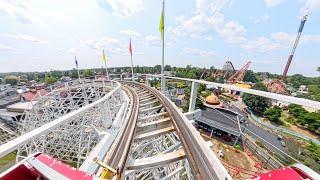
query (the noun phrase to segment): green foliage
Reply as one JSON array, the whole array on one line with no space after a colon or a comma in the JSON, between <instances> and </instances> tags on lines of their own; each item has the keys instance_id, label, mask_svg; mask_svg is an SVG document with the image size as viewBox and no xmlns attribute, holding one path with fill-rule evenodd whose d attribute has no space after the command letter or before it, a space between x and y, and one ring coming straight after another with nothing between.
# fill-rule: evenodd
<instances>
[{"instance_id":1,"label":"green foliage","mask_svg":"<svg viewBox=\"0 0 320 180\"><path fill-rule=\"evenodd\" d=\"M164 71L171 71L172 69L170 65L165 65L164 67Z\"/></svg>"},{"instance_id":2,"label":"green foliage","mask_svg":"<svg viewBox=\"0 0 320 180\"><path fill-rule=\"evenodd\" d=\"M289 114L296 118L296 122L301 125L306 126L307 126L308 129L314 132L319 134L320 132L320 113L318 112L311 112L311 113L305 110L302 106L298 105L291 104L288 106L289 112Z\"/></svg>"},{"instance_id":3,"label":"green foliage","mask_svg":"<svg viewBox=\"0 0 320 180\"><path fill-rule=\"evenodd\" d=\"M270 108L264 112L264 116L269 120L273 122L278 124L282 124L281 120L280 119L282 111L283 110L279 107L277 106L273 106L275 107Z\"/></svg>"},{"instance_id":4,"label":"green foliage","mask_svg":"<svg viewBox=\"0 0 320 180\"><path fill-rule=\"evenodd\" d=\"M91 77L95 74L94 73L91 69L86 69L85 71L84 69L83 76L86 77Z\"/></svg>"},{"instance_id":5,"label":"green foliage","mask_svg":"<svg viewBox=\"0 0 320 180\"><path fill-rule=\"evenodd\" d=\"M311 156L315 161L319 162L320 160L320 145L315 144L314 142L310 141L308 146L307 149L311 152Z\"/></svg>"},{"instance_id":6,"label":"green foliage","mask_svg":"<svg viewBox=\"0 0 320 180\"><path fill-rule=\"evenodd\" d=\"M17 85L18 83L18 78L15 76L6 76L4 82L5 80L5 84Z\"/></svg>"},{"instance_id":7,"label":"green foliage","mask_svg":"<svg viewBox=\"0 0 320 180\"><path fill-rule=\"evenodd\" d=\"M150 82L151 87L155 87L160 88L161 84L161 81L155 78L153 78Z\"/></svg>"},{"instance_id":8,"label":"green foliage","mask_svg":"<svg viewBox=\"0 0 320 180\"><path fill-rule=\"evenodd\" d=\"M176 87L179 88L186 88L187 86L186 82L184 81L179 81L178 83L177 81Z\"/></svg>"},{"instance_id":9,"label":"green foliage","mask_svg":"<svg viewBox=\"0 0 320 180\"><path fill-rule=\"evenodd\" d=\"M72 78L78 78L78 74L76 69L73 69L73 70L69 72L69 76Z\"/></svg>"},{"instance_id":10,"label":"green foliage","mask_svg":"<svg viewBox=\"0 0 320 180\"><path fill-rule=\"evenodd\" d=\"M205 98L211 95L213 93L211 91L207 90L203 92L202 95L204 98Z\"/></svg>"},{"instance_id":11,"label":"green foliage","mask_svg":"<svg viewBox=\"0 0 320 180\"><path fill-rule=\"evenodd\" d=\"M2 80L3 81L1 77L0 79L0 84L2 84Z\"/></svg>"},{"instance_id":12,"label":"green foliage","mask_svg":"<svg viewBox=\"0 0 320 180\"><path fill-rule=\"evenodd\" d=\"M45 78L45 83L50 84L54 84L57 80L57 78L50 75L46 75Z\"/></svg>"},{"instance_id":13,"label":"green foliage","mask_svg":"<svg viewBox=\"0 0 320 180\"><path fill-rule=\"evenodd\" d=\"M264 97L254 95L245 93L243 96L243 100L244 102L248 107L250 109L255 113L260 115L264 115L263 114L267 108L269 108L271 103L270 100ZM261 90L263 91L267 91L267 89L265 85L263 83L259 82L260 83L256 83L253 87L253 89Z\"/></svg>"},{"instance_id":14,"label":"green foliage","mask_svg":"<svg viewBox=\"0 0 320 180\"><path fill-rule=\"evenodd\" d=\"M318 84L309 85L308 88L308 95L307 93L306 98L312 99L318 101L320 101L320 79L319 77L319 82L316 83ZM318 82L318 79L317 80Z\"/></svg>"},{"instance_id":15,"label":"green foliage","mask_svg":"<svg viewBox=\"0 0 320 180\"><path fill-rule=\"evenodd\" d=\"M181 77L185 78L198 79L200 78L204 70L203 68L192 67L191 65L187 65L187 67L185 68L176 68L175 76Z\"/></svg>"},{"instance_id":16,"label":"green foliage","mask_svg":"<svg viewBox=\"0 0 320 180\"><path fill-rule=\"evenodd\" d=\"M294 74L296 75L289 76L287 79L287 83L294 87L295 88L299 88L301 84L302 85L309 85L313 83L313 78L302 76L304 75L298 74Z\"/></svg>"},{"instance_id":17,"label":"green foliage","mask_svg":"<svg viewBox=\"0 0 320 180\"><path fill-rule=\"evenodd\" d=\"M2 166L3 167L7 164L14 162L16 157L16 151L15 151L11 153L6 155L7 156L5 156L1 158L0 159L0 171Z\"/></svg>"},{"instance_id":18,"label":"green foliage","mask_svg":"<svg viewBox=\"0 0 320 180\"><path fill-rule=\"evenodd\" d=\"M248 82L252 82L253 83L257 82L257 79L253 71L252 70L248 70L248 72L247 70L243 79L243 81Z\"/></svg>"},{"instance_id":19,"label":"green foliage","mask_svg":"<svg viewBox=\"0 0 320 180\"><path fill-rule=\"evenodd\" d=\"M258 141L256 141L256 143L259 147L264 148L265 148L265 146L262 142Z\"/></svg>"}]
</instances>

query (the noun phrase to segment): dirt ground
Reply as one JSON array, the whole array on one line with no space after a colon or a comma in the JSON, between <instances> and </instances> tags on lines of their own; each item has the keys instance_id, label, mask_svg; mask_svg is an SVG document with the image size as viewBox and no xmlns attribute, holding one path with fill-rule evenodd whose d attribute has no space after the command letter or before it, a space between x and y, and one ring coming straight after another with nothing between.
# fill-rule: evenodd
<instances>
[{"instance_id":1,"label":"dirt ground","mask_svg":"<svg viewBox=\"0 0 320 180\"><path fill-rule=\"evenodd\" d=\"M290 129L294 131L300 132L300 133L304 134L309 137L320 140L320 136L315 133L312 132L308 130L303 128L304 127L300 127L295 125L290 125Z\"/></svg>"},{"instance_id":2,"label":"dirt ground","mask_svg":"<svg viewBox=\"0 0 320 180\"><path fill-rule=\"evenodd\" d=\"M201 133L202 137L207 141L212 141L213 145L212 149L217 156L221 161L226 168L233 179L248 179L253 177L257 174L258 174L268 171L260 166L261 162L248 150L238 150L231 146L223 143L214 138L210 138L207 134ZM221 148L224 152L224 157L220 158L218 155L219 150L221 150Z\"/></svg>"}]
</instances>

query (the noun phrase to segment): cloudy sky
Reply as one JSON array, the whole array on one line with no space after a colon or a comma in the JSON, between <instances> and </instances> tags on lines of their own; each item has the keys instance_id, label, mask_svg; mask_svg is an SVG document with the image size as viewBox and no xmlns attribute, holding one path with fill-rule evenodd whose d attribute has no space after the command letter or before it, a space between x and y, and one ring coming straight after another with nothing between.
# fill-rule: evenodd
<instances>
[{"instance_id":1,"label":"cloudy sky","mask_svg":"<svg viewBox=\"0 0 320 180\"><path fill-rule=\"evenodd\" d=\"M0 72L19 71L47 71L53 69L74 69L74 55L78 58L80 68L102 67L101 54L102 49L106 50L110 67L117 66L128 66L130 61L128 51L129 38L132 37L135 65L155 65L161 63L161 48L160 35L158 31L159 19L162 6L161 0L55 0L0 0ZM281 74L292 47L302 14L309 13L301 41L297 50L289 74L299 73L310 76L320 75L316 72L316 67L320 65L320 0L187 0L166 0L165 30L166 34L166 64L178 66L192 65L202 67L214 66L220 69L226 60L231 60L237 69L248 61L252 61L251 69L255 71L267 71Z\"/></svg>"}]
</instances>

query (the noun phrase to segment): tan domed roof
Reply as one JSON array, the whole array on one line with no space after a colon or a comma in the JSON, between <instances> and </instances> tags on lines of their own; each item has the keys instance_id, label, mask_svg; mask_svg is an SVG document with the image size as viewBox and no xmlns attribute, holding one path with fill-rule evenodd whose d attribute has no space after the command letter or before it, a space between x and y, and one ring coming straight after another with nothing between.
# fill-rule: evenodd
<instances>
[{"instance_id":1,"label":"tan domed roof","mask_svg":"<svg viewBox=\"0 0 320 180\"><path fill-rule=\"evenodd\" d=\"M212 94L207 97L206 98L206 103L208 104L215 105L219 105L220 104L220 100L219 99L216 95Z\"/></svg>"}]
</instances>

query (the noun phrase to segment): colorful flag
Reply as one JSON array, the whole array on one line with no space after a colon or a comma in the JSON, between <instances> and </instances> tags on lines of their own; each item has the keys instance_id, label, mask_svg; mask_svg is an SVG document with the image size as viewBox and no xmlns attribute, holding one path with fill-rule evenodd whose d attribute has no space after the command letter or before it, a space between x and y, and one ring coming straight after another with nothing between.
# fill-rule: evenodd
<instances>
[{"instance_id":1,"label":"colorful flag","mask_svg":"<svg viewBox=\"0 0 320 180\"><path fill-rule=\"evenodd\" d=\"M159 26L159 30L161 34L161 39L163 39L164 29L164 9L162 9L160 20Z\"/></svg>"},{"instance_id":2,"label":"colorful flag","mask_svg":"<svg viewBox=\"0 0 320 180\"><path fill-rule=\"evenodd\" d=\"M129 48L129 52L132 57L132 50L131 39L130 37Z\"/></svg>"},{"instance_id":3,"label":"colorful flag","mask_svg":"<svg viewBox=\"0 0 320 180\"><path fill-rule=\"evenodd\" d=\"M104 50L103 51L102 60L104 64L106 64L106 60L107 60Z\"/></svg>"},{"instance_id":4,"label":"colorful flag","mask_svg":"<svg viewBox=\"0 0 320 180\"><path fill-rule=\"evenodd\" d=\"M76 57L75 55L75 61L76 67L78 70L78 62L76 58Z\"/></svg>"}]
</instances>

